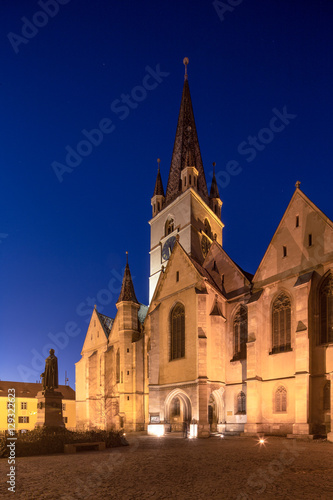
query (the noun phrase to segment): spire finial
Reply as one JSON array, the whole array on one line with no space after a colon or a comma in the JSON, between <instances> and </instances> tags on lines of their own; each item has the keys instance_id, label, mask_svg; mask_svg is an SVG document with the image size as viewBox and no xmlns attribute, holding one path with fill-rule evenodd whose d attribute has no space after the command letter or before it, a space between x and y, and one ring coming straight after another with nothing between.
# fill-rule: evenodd
<instances>
[{"instance_id":1,"label":"spire finial","mask_svg":"<svg viewBox=\"0 0 333 500\"><path fill-rule=\"evenodd\" d=\"M157 159L158 167L158 173L160 170L160 162L161 162L160 158Z\"/></svg>"},{"instance_id":2,"label":"spire finial","mask_svg":"<svg viewBox=\"0 0 333 500\"><path fill-rule=\"evenodd\" d=\"M187 80L188 78L187 70L187 66L189 62L189 60L186 56L183 60L183 64L185 65L185 74L184 79Z\"/></svg>"},{"instance_id":3,"label":"spire finial","mask_svg":"<svg viewBox=\"0 0 333 500\"><path fill-rule=\"evenodd\" d=\"M126 251L126 263L128 266L128 251Z\"/></svg>"},{"instance_id":4,"label":"spire finial","mask_svg":"<svg viewBox=\"0 0 333 500\"><path fill-rule=\"evenodd\" d=\"M215 177L215 170L216 162L213 162L212 166L213 164L213 173Z\"/></svg>"},{"instance_id":5,"label":"spire finial","mask_svg":"<svg viewBox=\"0 0 333 500\"><path fill-rule=\"evenodd\" d=\"M301 182L299 181L297 181L295 185L296 188L299 189Z\"/></svg>"}]
</instances>

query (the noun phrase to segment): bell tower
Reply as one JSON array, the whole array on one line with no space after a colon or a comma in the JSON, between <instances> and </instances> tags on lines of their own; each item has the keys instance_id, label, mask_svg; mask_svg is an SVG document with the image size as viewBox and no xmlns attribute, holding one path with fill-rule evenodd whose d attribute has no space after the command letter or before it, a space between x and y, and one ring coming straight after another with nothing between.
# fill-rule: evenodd
<instances>
[{"instance_id":1,"label":"bell tower","mask_svg":"<svg viewBox=\"0 0 333 500\"><path fill-rule=\"evenodd\" d=\"M165 195L160 170L160 163L158 159L158 172L153 196L151 200L152 206L152 218L149 222L151 229L150 262L149 295L149 303L152 299L162 268L166 266L177 237L186 252L198 262L202 263L206 256L210 245L214 238L222 246L222 231L224 226L221 220L221 210L222 202L219 196L216 180L214 172L210 194L208 192L196 128L188 80L187 66L189 62L188 58L184 58L185 72L183 90L172 157L167 186Z\"/></svg>"}]
</instances>

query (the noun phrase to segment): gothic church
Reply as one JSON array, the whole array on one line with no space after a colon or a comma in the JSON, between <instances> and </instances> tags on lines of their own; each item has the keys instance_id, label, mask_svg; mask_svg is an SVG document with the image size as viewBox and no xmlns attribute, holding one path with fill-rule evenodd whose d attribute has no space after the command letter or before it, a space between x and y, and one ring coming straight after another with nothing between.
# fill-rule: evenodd
<instances>
[{"instance_id":1,"label":"gothic church","mask_svg":"<svg viewBox=\"0 0 333 500\"><path fill-rule=\"evenodd\" d=\"M128 431L147 430L151 435L180 430L184 421L189 422L192 436L207 437L213 432L230 433L301 435L326 434L333 441L333 255L333 223L302 192L298 183L286 211L254 276L241 269L223 250L223 224L221 220L221 201L215 176L208 192L193 112L188 79L186 71L174 146L166 191L159 170L152 199L149 298L149 307L138 303L127 261L115 319L111 319L94 309L76 370L77 428L123 428Z\"/></svg>"}]
</instances>

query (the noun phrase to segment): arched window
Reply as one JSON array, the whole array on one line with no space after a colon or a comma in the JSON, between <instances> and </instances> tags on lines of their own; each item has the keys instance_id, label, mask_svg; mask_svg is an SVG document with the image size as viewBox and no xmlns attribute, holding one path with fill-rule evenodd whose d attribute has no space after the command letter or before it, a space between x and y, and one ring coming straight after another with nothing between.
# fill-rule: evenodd
<instances>
[{"instance_id":1,"label":"arched window","mask_svg":"<svg viewBox=\"0 0 333 500\"><path fill-rule=\"evenodd\" d=\"M325 383L323 390L323 410L325 411L329 411L331 407L330 401L331 397L330 392L330 386L331 384L329 380Z\"/></svg>"},{"instance_id":2,"label":"arched window","mask_svg":"<svg viewBox=\"0 0 333 500\"><path fill-rule=\"evenodd\" d=\"M286 412L287 410L287 391L285 387L281 386L279 386L276 391L275 393L274 400L274 406L275 412Z\"/></svg>"},{"instance_id":3,"label":"arched window","mask_svg":"<svg viewBox=\"0 0 333 500\"><path fill-rule=\"evenodd\" d=\"M116 355L116 383L119 383L120 381L120 352L118 348Z\"/></svg>"},{"instance_id":4,"label":"arched window","mask_svg":"<svg viewBox=\"0 0 333 500\"><path fill-rule=\"evenodd\" d=\"M289 297L285 293L281 293L275 300L273 304L272 317L272 354L291 350L291 303Z\"/></svg>"},{"instance_id":5,"label":"arched window","mask_svg":"<svg viewBox=\"0 0 333 500\"><path fill-rule=\"evenodd\" d=\"M244 392L242 390L237 396L237 413L240 414L246 414L246 397Z\"/></svg>"},{"instance_id":6,"label":"arched window","mask_svg":"<svg viewBox=\"0 0 333 500\"><path fill-rule=\"evenodd\" d=\"M174 231L174 219L169 217L165 224L165 236L169 235L170 234Z\"/></svg>"},{"instance_id":7,"label":"arched window","mask_svg":"<svg viewBox=\"0 0 333 500\"><path fill-rule=\"evenodd\" d=\"M241 306L235 316L233 326L233 360L246 359L246 346L248 334L248 324L247 309L245 306Z\"/></svg>"},{"instance_id":8,"label":"arched window","mask_svg":"<svg viewBox=\"0 0 333 500\"><path fill-rule=\"evenodd\" d=\"M322 344L333 343L333 279L332 274L329 274L323 283L320 289L320 343Z\"/></svg>"},{"instance_id":9,"label":"arched window","mask_svg":"<svg viewBox=\"0 0 333 500\"><path fill-rule=\"evenodd\" d=\"M171 343L170 358L171 360L185 357L185 313L184 306L180 303L176 304L171 313Z\"/></svg>"}]
</instances>

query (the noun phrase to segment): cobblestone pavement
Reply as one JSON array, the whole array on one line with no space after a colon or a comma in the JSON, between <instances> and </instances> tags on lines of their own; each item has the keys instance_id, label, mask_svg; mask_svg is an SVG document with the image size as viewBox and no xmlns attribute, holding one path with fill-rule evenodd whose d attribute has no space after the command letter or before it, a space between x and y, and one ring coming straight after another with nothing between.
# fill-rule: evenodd
<instances>
[{"instance_id":1,"label":"cobblestone pavement","mask_svg":"<svg viewBox=\"0 0 333 500\"><path fill-rule=\"evenodd\" d=\"M162 438L131 435L128 439L131 446L96 452L80 452L76 454L18 458L16 464L16 494L8 492L6 483L9 466L6 459L0 460L0 498L9 498L30 500L59 499L63 500L86 499L125 499L229 499L289 499L316 500L333 498L333 444L323 440L306 442L268 436L265 445L259 445L257 439L238 437L199 439L183 439L178 435L174 434Z\"/></svg>"}]
</instances>

